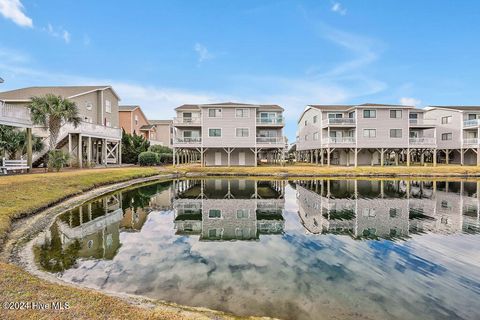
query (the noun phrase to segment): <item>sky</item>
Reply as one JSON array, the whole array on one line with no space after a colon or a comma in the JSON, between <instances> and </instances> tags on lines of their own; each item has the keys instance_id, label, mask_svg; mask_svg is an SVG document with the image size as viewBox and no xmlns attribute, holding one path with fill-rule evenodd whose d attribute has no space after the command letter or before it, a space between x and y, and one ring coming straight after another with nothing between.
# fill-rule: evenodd
<instances>
[{"instance_id":1,"label":"sky","mask_svg":"<svg viewBox=\"0 0 480 320\"><path fill-rule=\"evenodd\" d=\"M298 118L307 104L358 104L367 102L414 105L421 107L432 105L480 105L479 71L480 67L480 1L472 0L396 0L323 0L303 1L244 0L86 1L54 0L0 0L0 75L5 81L0 87L0 91L30 86L55 85L112 85L122 99L120 104L139 104L149 119L162 119L174 117L174 107L187 103L237 102L278 104L285 108L286 124L285 133L294 142Z\"/></svg>"}]
</instances>

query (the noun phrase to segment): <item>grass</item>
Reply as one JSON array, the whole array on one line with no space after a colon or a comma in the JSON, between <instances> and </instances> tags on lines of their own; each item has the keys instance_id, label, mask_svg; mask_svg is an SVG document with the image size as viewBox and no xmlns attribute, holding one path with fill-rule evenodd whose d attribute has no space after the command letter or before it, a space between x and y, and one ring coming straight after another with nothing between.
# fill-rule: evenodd
<instances>
[{"instance_id":1,"label":"grass","mask_svg":"<svg viewBox=\"0 0 480 320\"><path fill-rule=\"evenodd\" d=\"M267 166L263 165L255 167L201 167L197 165L181 165L174 168L170 167L170 170L175 170L180 172L203 173L214 173L219 174L224 173L233 174L244 174L248 175L257 174L280 174L309 175L399 175L424 176L428 175L437 176L461 175L468 176L480 175L480 167L474 166L445 165L431 166L386 166L382 167L378 166L361 166L355 167L333 166L322 166L311 164L294 164L296 165L278 166Z\"/></svg>"}]
</instances>

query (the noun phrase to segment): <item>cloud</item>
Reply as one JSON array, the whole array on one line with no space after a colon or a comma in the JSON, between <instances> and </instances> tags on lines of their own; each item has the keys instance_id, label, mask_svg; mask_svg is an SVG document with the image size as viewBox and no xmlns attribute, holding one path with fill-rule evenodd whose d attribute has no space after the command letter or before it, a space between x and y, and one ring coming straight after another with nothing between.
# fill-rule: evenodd
<instances>
[{"instance_id":1,"label":"cloud","mask_svg":"<svg viewBox=\"0 0 480 320\"><path fill-rule=\"evenodd\" d=\"M207 60L213 59L214 57L208 50L205 46L199 43L197 43L194 45L194 49L197 54L198 54L198 62L200 63Z\"/></svg>"},{"instance_id":2,"label":"cloud","mask_svg":"<svg viewBox=\"0 0 480 320\"><path fill-rule=\"evenodd\" d=\"M347 9L343 7L341 3L337 2L334 2L332 5L331 10L332 11L337 13L341 15L346 15L347 11Z\"/></svg>"},{"instance_id":3,"label":"cloud","mask_svg":"<svg viewBox=\"0 0 480 320\"><path fill-rule=\"evenodd\" d=\"M400 100L400 104L404 105L413 106L419 106L421 104L421 100L415 98L409 97L402 97Z\"/></svg>"},{"instance_id":4,"label":"cloud","mask_svg":"<svg viewBox=\"0 0 480 320\"><path fill-rule=\"evenodd\" d=\"M53 37L62 39L66 44L70 43L71 39L71 34L66 30L62 27L58 27L58 28L51 26L53 25L49 23L45 29L44 27L44 31L48 32L47 33Z\"/></svg>"},{"instance_id":5,"label":"cloud","mask_svg":"<svg viewBox=\"0 0 480 320\"><path fill-rule=\"evenodd\" d=\"M0 13L7 19L12 20L16 24L23 27L27 27L31 28L33 27L33 23L31 18L25 15L23 11L24 7L20 1L21 0L0 0Z\"/></svg>"}]
</instances>

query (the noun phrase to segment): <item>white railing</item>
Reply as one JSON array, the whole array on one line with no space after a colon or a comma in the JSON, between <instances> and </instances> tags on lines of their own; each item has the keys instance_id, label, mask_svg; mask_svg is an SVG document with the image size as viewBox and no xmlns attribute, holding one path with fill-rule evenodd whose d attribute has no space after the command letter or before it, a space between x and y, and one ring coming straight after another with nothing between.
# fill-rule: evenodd
<instances>
[{"instance_id":1,"label":"white railing","mask_svg":"<svg viewBox=\"0 0 480 320\"><path fill-rule=\"evenodd\" d=\"M323 137L322 141L323 143L332 144L352 144L356 142L355 137Z\"/></svg>"},{"instance_id":2,"label":"white railing","mask_svg":"<svg viewBox=\"0 0 480 320\"><path fill-rule=\"evenodd\" d=\"M328 119L324 119L322 122L323 125L354 125L356 121L355 122L355 118L326 118Z\"/></svg>"},{"instance_id":3,"label":"white railing","mask_svg":"<svg viewBox=\"0 0 480 320\"><path fill-rule=\"evenodd\" d=\"M122 137L122 128L115 128L82 121L76 128L72 123L67 123L62 125L59 136L60 137L62 132L69 133L78 133L87 135L93 137L120 140Z\"/></svg>"},{"instance_id":4,"label":"white railing","mask_svg":"<svg viewBox=\"0 0 480 320\"><path fill-rule=\"evenodd\" d=\"M184 137L182 138L174 138L174 143L177 144L196 144L201 143L201 137Z\"/></svg>"},{"instance_id":5,"label":"white railing","mask_svg":"<svg viewBox=\"0 0 480 320\"><path fill-rule=\"evenodd\" d=\"M200 124L201 122L201 118L199 117L175 117L173 121L175 125L176 124Z\"/></svg>"},{"instance_id":6,"label":"white railing","mask_svg":"<svg viewBox=\"0 0 480 320\"><path fill-rule=\"evenodd\" d=\"M278 117L257 117L257 124L268 124L273 125L284 124L284 117L280 116L276 116Z\"/></svg>"},{"instance_id":7,"label":"white railing","mask_svg":"<svg viewBox=\"0 0 480 320\"><path fill-rule=\"evenodd\" d=\"M284 137L279 136L275 137L258 137L257 135L256 140L256 142L260 144L284 144L285 142L285 141Z\"/></svg>"},{"instance_id":8,"label":"white railing","mask_svg":"<svg viewBox=\"0 0 480 320\"><path fill-rule=\"evenodd\" d=\"M478 145L479 143L479 139L477 138L464 138L463 143L465 145Z\"/></svg>"},{"instance_id":9,"label":"white railing","mask_svg":"<svg viewBox=\"0 0 480 320\"><path fill-rule=\"evenodd\" d=\"M409 143L413 145L423 145L434 144L436 143L436 139L431 137L420 137L418 138L409 138Z\"/></svg>"},{"instance_id":10,"label":"white railing","mask_svg":"<svg viewBox=\"0 0 480 320\"><path fill-rule=\"evenodd\" d=\"M472 119L470 120L464 120L464 127L468 127L479 126L480 122L480 119Z\"/></svg>"},{"instance_id":11,"label":"white railing","mask_svg":"<svg viewBox=\"0 0 480 320\"><path fill-rule=\"evenodd\" d=\"M4 103L0 101L0 123L8 125L10 124L14 126L16 125L25 126L32 126L32 123L30 115L30 111L27 107L9 104Z\"/></svg>"},{"instance_id":12,"label":"white railing","mask_svg":"<svg viewBox=\"0 0 480 320\"><path fill-rule=\"evenodd\" d=\"M409 119L409 124L412 125L434 125L436 124L436 120L434 119Z\"/></svg>"}]
</instances>

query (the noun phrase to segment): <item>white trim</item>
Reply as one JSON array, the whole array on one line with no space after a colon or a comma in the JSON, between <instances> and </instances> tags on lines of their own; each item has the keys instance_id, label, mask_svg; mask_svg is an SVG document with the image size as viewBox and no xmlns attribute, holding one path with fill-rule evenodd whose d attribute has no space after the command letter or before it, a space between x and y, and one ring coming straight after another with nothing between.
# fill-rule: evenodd
<instances>
[{"instance_id":1,"label":"white trim","mask_svg":"<svg viewBox=\"0 0 480 320\"><path fill-rule=\"evenodd\" d=\"M370 139L375 138L377 137L376 133L377 129L375 128L362 128L362 137L365 138ZM370 136L365 136L364 134L365 130L373 130L375 131L375 135L376 136L372 137L369 135Z\"/></svg>"},{"instance_id":2,"label":"white trim","mask_svg":"<svg viewBox=\"0 0 480 320\"><path fill-rule=\"evenodd\" d=\"M235 137L240 138L246 138L250 137L250 128L246 127L235 127ZM248 134L247 136L238 136L237 134L237 130L240 129L246 129Z\"/></svg>"},{"instance_id":3,"label":"white trim","mask_svg":"<svg viewBox=\"0 0 480 320\"><path fill-rule=\"evenodd\" d=\"M362 118L367 119L376 119L377 117L377 110L370 108L364 108L366 109L362 109ZM365 113L364 112L367 111L374 111L375 113L375 117L365 117Z\"/></svg>"},{"instance_id":4,"label":"white trim","mask_svg":"<svg viewBox=\"0 0 480 320\"><path fill-rule=\"evenodd\" d=\"M215 127L211 128L209 128L211 127L207 128L207 137L212 138L221 138L223 135L222 128ZM220 130L220 136L210 136L210 130Z\"/></svg>"},{"instance_id":5,"label":"white trim","mask_svg":"<svg viewBox=\"0 0 480 320\"><path fill-rule=\"evenodd\" d=\"M399 139L403 138L403 132L402 128L389 128L389 138L394 139ZM391 134L391 130L400 130L401 134L401 136L399 137L392 137Z\"/></svg>"},{"instance_id":6,"label":"white trim","mask_svg":"<svg viewBox=\"0 0 480 320\"><path fill-rule=\"evenodd\" d=\"M389 118L392 119L403 119L403 113L402 111L404 110L398 109L390 109L389 112ZM394 112L400 111L400 116L399 118L397 117L392 118L391 115L391 111L396 111Z\"/></svg>"},{"instance_id":7,"label":"white trim","mask_svg":"<svg viewBox=\"0 0 480 320\"><path fill-rule=\"evenodd\" d=\"M223 113L222 108L207 108L207 117L209 118L223 118ZM218 117L219 116L212 117L210 116L210 112L208 112L212 109L216 110L220 110L220 116Z\"/></svg>"},{"instance_id":8,"label":"white trim","mask_svg":"<svg viewBox=\"0 0 480 320\"><path fill-rule=\"evenodd\" d=\"M236 107L235 110L235 118L242 119L250 118L250 110L251 109L247 108ZM247 110L247 116L245 117L237 117L237 110Z\"/></svg>"}]
</instances>

